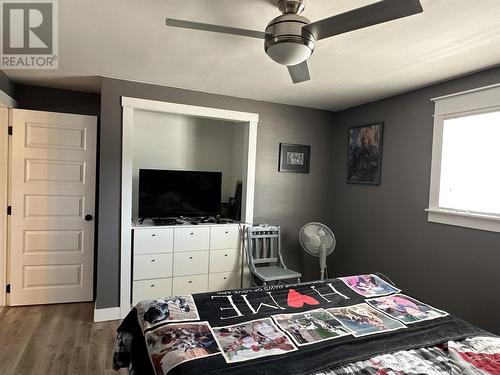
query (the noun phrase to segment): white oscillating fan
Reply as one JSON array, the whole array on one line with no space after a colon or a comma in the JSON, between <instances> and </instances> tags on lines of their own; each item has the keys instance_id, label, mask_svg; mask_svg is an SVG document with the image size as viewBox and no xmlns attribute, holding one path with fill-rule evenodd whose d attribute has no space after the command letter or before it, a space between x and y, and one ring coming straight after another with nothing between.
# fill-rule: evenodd
<instances>
[{"instance_id":1,"label":"white oscillating fan","mask_svg":"<svg viewBox=\"0 0 500 375\"><path fill-rule=\"evenodd\" d=\"M336 240L332 231L324 224L317 222L312 222L304 225L299 232L299 241L304 250L312 256L319 257L320 269L320 279L324 280L325 276L326 262L326 257L332 253L336 245Z\"/></svg>"}]
</instances>

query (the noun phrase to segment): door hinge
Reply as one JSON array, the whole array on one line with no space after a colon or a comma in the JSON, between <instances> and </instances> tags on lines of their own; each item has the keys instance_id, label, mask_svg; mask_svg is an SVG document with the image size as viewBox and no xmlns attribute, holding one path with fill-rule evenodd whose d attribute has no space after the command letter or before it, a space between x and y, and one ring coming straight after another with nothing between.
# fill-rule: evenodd
<instances>
[{"instance_id":1,"label":"door hinge","mask_svg":"<svg viewBox=\"0 0 500 375\"><path fill-rule=\"evenodd\" d=\"M8 126L8 135L12 135L13 133L13 127L12 126Z\"/></svg>"},{"instance_id":2,"label":"door hinge","mask_svg":"<svg viewBox=\"0 0 500 375\"><path fill-rule=\"evenodd\" d=\"M7 215L11 215L12 213L12 206L8 206L7 209Z\"/></svg>"},{"instance_id":3,"label":"door hinge","mask_svg":"<svg viewBox=\"0 0 500 375\"><path fill-rule=\"evenodd\" d=\"M12 285L8 284L6 286L6 293L11 293L11 286Z\"/></svg>"}]
</instances>

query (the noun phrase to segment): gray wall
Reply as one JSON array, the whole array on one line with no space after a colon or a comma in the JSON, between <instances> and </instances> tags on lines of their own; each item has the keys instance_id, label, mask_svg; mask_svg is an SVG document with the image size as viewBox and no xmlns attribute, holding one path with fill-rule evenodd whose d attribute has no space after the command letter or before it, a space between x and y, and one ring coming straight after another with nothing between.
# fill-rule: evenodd
<instances>
[{"instance_id":1,"label":"gray wall","mask_svg":"<svg viewBox=\"0 0 500 375\"><path fill-rule=\"evenodd\" d=\"M258 113L260 117L258 132L255 196L255 221L279 224L283 227L283 246L286 259L290 267L305 272L305 280L317 277L317 260L305 256L298 243L298 231L304 223L313 220L326 220L328 212L325 208L327 200L331 194L328 185L330 170L333 113L330 112L242 99L147 84L103 78L101 88L101 126L99 214L97 301L97 308L105 308L119 305L119 272L121 160L121 115L120 96L128 96L187 104ZM308 144L312 146L310 174L277 173L279 142Z\"/></svg>"},{"instance_id":2,"label":"gray wall","mask_svg":"<svg viewBox=\"0 0 500 375\"><path fill-rule=\"evenodd\" d=\"M332 186L329 222L337 235L338 247L329 261L330 270L336 275L340 275L379 271L385 273L406 291L477 325L500 334L500 234L427 222L427 216L423 209L428 208L434 107L431 98L500 82L500 67L409 93L336 113L332 145L333 151ZM346 183L347 127L368 124L381 120L385 122L381 186L350 185Z\"/></svg>"},{"instance_id":3,"label":"gray wall","mask_svg":"<svg viewBox=\"0 0 500 375\"><path fill-rule=\"evenodd\" d=\"M14 96L14 83L1 69L0 71L0 90L7 94L8 95L13 98Z\"/></svg>"},{"instance_id":4,"label":"gray wall","mask_svg":"<svg viewBox=\"0 0 500 375\"><path fill-rule=\"evenodd\" d=\"M15 97L18 103L18 108L45 111L79 114L100 116L100 94L51 88L46 87L20 84L15 84Z\"/></svg>"},{"instance_id":5,"label":"gray wall","mask_svg":"<svg viewBox=\"0 0 500 375\"><path fill-rule=\"evenodd\" d=\"M24 109L69 113L93 115L100 116L100 95L101 94L59 89L15 83L0 69L0 90L4 92L17 101L17 108Z\"/></svg>"}]
</instances>

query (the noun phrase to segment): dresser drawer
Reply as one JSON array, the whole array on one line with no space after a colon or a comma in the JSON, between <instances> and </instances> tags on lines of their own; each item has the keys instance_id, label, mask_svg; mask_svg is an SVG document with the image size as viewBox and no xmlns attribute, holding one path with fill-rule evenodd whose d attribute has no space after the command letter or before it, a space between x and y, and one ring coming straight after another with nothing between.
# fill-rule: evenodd
<instances>
[{"instance_id":1,"label":"dresser drawer","mask_svg":"<svg viewBox=\"0 0 500 375\"><path fill-rule=\"evenodd\" d=\"M173 278L173 295L177 296L189 294L207 292L208 290L208 274L203 275L186 276L176 277Z\"/></svg>"},{"instance_id":2,"label":"dresser drawer","mask_svg":"<svg viewBox=\"0 0 500 375\"><path fill-rule=\"evenodd\" d=\"M133 282L133 305L135 305L139 302L143 300L151 299L168 297L172 295L172 278L165 278L161 279L156 279L136 281Z\"/></svg>"},{"instance_id":3,"label":"dresser drawer","mask_svg":"<svg viewBox=\"0 0 500 375\"><path fill-rule=\"evenodd\" d=\"M211 228L210 245L210 249L231 249L240 248L240 235L238 226L215 226Z\"/></svg>"},{"instance_id":4,"label":"dresser drawer","mask_svg":"<svg viewBox=\"0 0 500 375\"><path fill-rule=\"evenodd\" d=\"M152 255L134 255L134 263L133 276L134 280L140 280L157 278L172 277L172 254L154 254Z\"/></svg>"},{"instance_id":5,"label":"dresser drawer","mask_svg":"<svg viewBox=\"0 0 500 375\"><path fill-rule=\"evenodd\" d=\"M212 273L209 276L209 290L210 292L228 289L239 289L241 286L241 275L239 270L234 272Z\"/></svg>"},{"instance_id":6,"label":"dresser drawer","mask_svg":"<svg viewBox=\"0 0 500 375\"><path fill-rule=\"evenodd\" d=\"M225 250L210 250L210 273L217 272L233 271L241 269L241 251L238 249L229 249Z\"/></svg>"},{"instance_id":7,"label":"dresser drawer","mask_svg":"<svg viewBox=\"0 0 500 375\"><path fill-rule=\"evenodd\" d=\"M210 227L204 227L202 228L175 228L174 239L174 251L177 252L186 251L207 250L209 249L210 239Z\"/></svg>"},{"instance_id":8,"label":"dresser drawer","mask_svg":"<svg viewBox=\"0 0 500 375\"><path fill-rule=\"evenodd\" d=\"M135 229L134 232L134 254L142 254L165 253L172 252L173 248L173 229L143 229L139 230Z\"/></svg>"},{"instance_id":9,"label":"dresser drawer","mask_svg":"<svg viewBox=\"0 0 500 375\"><path fill-rule=\"evenodd\" d=\"M174 254L174 261L173 276L179 276L203 274L208 273L209 267L209 251L199 251L197 252L182 252Z\"/></svg>"}]
</instances>

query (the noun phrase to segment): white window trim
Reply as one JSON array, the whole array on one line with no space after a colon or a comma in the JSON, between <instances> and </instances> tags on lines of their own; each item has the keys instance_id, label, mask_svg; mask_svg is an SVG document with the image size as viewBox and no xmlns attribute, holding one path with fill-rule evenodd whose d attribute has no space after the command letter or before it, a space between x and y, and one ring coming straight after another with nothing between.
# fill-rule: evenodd
<instances>
[{"instance_id":1,"label":"white window trim","mask_svg":"<svg viewBox=\"0 0 500 375\"><path fill-rule=\"evenodd\" d=\"M444 121L448 119L500 110L500 83L489 86L431 99L435 104L431 173L429 204L429 208L425 210L428 214L428 221L438 223L471 228L476 229L495 232L500 232L500 215L496 215L481 213L457 210L439 207L439 201L441 166Z\"/></svg>"}]
</instances>

